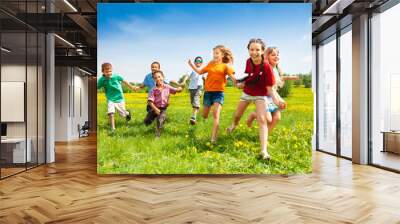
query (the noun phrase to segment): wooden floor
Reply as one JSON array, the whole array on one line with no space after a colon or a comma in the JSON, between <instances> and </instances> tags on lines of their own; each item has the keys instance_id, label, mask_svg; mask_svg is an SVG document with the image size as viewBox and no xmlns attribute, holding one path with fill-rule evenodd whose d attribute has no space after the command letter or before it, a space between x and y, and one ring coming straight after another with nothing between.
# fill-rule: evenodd
<instances>
[{"instance_id":1,"label":"wooden floor","mask_svg":"<svg viewBox=\"0 0 400 224\"><path fill-rule=\"evenodd\" d=\"M40 167L0 181L0 223L173 223L382 223L400 223L400 175L368 166L351 165L351 162L318 152L314 153L313 174L289 176L213 176L97 176L96 171L96 138L86 138L86 139L68 144L57 144L56 163Z\"/></svg>"},{"instance_id":2,"label":"wooden floor","mask_svg":"<svg viewBox=\"0 0 400 224\"><path fill-rule=\"evenodd\" d=\"M373 155L373 163L379 165L393 169L398 170L400 170L400 155L395 153L387 152L375 151Z\"/></svg>"}]
</instances>

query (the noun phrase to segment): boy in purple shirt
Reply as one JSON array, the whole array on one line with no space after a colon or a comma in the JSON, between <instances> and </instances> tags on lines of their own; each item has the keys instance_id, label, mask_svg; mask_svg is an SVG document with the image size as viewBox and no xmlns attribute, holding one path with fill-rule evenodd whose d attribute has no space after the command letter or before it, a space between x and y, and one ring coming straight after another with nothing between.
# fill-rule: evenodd
<instances>
[{"instance_id":1,"label":"boy in purple shirt","mask_svg":"<svg viewBox=\"0 0 400 224\"><path fill-rule=\"evenodd\" d=\"M169 85L164 83L164 75L162 71L157 71L153 74L153 78L156 84L149 94L148 99L148 104L149 106L147 112L148 112L144 120L146 126L150 125L157 118L156 133L156 137L160 137L160 132L166 118L166 110L168 106L169 95L174 93L183 91L181 87L175 88Z\"/></svg>"}]
</instances>

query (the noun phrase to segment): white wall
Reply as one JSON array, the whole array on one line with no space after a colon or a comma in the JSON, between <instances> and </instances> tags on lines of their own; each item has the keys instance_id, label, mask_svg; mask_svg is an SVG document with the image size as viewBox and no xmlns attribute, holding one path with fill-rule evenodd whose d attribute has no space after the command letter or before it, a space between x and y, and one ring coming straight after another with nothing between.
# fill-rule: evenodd
<instances>
[{"instance_id":1,"label":"white wall","mask_svg":"<svg viewBox=\"0 0 400 224\"><path fill-rule=\"evenodd\" d=\"M2 75L1 80L6 82L7 81L11 81L26 82L25 78L26 72L26 68L28 73L27 100L27 106L28 112L32 112L28 109L34 108L34 113L27 113L27 119L29 123L28 126L28 130L31 126L35 131L36 129L36 122L37 118L36 109L37 102L36 95L36 90L37 80L34 80L31 76L31 74L36 74L36 66L29 66L25 67L25 65L11 64L3 64L1 68ZM7 122L8 125L7 130L9 137L25 137L25 122ZM36 131L34 136L36 137ZM5 107L1 110L6 109ZM38 105L39 107L42 105Z\"/></svg>"},{"instance_id":2,"label":"white wall","mask_svg":"<svg viewBox=\"0 0 400 224\"><path fill-rule=\"evenodd\" d=\"M23 82L27 84L26 89L27 93L26 102L26 110L27 120L24 122L7 122L7 137L12 138L25 138L25 132L31 144L30 146L32 153L33 162L37 162L35 158L39 158L39 163L44 163L44 127L45 123L44 116L44 101L43 76L42 69L39 65L39 67L22 64L12 63L14 64L2 64L1 68L2 82L13 81ZM7 110L7 108L0 108L3 110ZM38 150L39 156L37 157L37 151ZM25 110L24 106L21 110ZM25 80L26 76L28 80ZM6 95L1 97L7 97Z\"/></svg>"},{"instance_id":3,"label":"white wall","mask_svg":"<svg viewBox=\"0 0 400 224\"><path fill-rule=\"evenodd\" d=\"M18 81L25 82L25 63L24 65L12 64L5 64L1 66L1 80L4 81ZM7 136L10 137L25 137L25 123L23 122L7 122ZM1 108L3 110L7 108Z\"/></svg>"},{"instance_id":4,"label":"white wall","mask_svg":"<svg viewBox=\"0 0 400 224\"><path fill-rule=\"evenodd\" d=\"M68 122L67 124L69 114L68 113L68 102L69 98L68 93L69 84L68 69L67 67L56 67L55 70L55 141L64 141L68 140Z\"/></svg>"},{"instance_id":5,"label":"white wall","mask_svg":"<svg viewBox=\"0 0 400 224\"><path fill-rule=\"evenodd\" d=\"M88 78L81 72L78 69L70 67L56 67L56 80L55 84L56 88L55 95L55 124L56 126L55 141L70 141L79 138L78 128L78 124L83 125L88 119Z\"/></svg>"}]
</instances>

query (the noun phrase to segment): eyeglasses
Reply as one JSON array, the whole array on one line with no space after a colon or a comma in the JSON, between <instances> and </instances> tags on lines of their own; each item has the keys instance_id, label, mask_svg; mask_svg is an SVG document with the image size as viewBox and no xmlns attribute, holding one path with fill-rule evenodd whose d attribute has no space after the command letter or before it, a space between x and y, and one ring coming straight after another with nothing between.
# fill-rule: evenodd
<instances>
[{"instance_id":1,"label":"eyeglasses","mask_svg":"<svg viewBox=\"0 0 400 224\"><path fill-rule=\"evenodd\" d=\"M202 63L202 60L196 60L193 62L198 63Z\"/></svg>"}]
</instances>

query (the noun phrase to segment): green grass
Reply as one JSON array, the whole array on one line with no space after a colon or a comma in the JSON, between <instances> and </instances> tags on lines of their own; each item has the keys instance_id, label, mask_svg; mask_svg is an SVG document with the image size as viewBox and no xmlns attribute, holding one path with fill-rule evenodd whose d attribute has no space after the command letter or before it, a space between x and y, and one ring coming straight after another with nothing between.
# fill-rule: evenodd
<instances>
[{"instance_id":1,"label":"green grass","mask_svg":"<svg viewBox=\"0 0 400 224\"><path fill-rule=\"evenodd\" d=\"M227 135L225 130L229 125L241 94L240 90L233 88L227 88L225 95L225 103L221 113L220 127L217 143L213 145L209 144L212 124L212 116L205 120L199 116L197 125L192 126L188 123L191 115L191 107L188 92L178 93L170 97L170 105L167 111L167 120L160 138L155 139L155 122L147 127L142 123L146 113L146 93L133 93L125 94L128 109L133 113L132 120L127 124L123 118L116 116L116 124L117 130L113 136L109 136L109 125L106 110L106 102L104 94L98 93L98 173L103 174L278 174L311 173L311 139L313 123L313 100L311 88L293 88L291 95L287 98L288 108L282 112L282 119L269 137L268 150L272 158L271 162L260 160L258 156L260 149L257 125L250 129L245 124L246 116L255 109L253 104L249 107L243 117L239 126L231 135Z\"/></svg>"}]
</instances>

